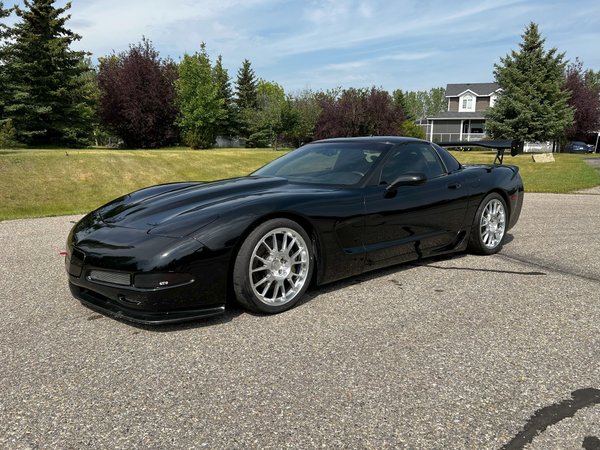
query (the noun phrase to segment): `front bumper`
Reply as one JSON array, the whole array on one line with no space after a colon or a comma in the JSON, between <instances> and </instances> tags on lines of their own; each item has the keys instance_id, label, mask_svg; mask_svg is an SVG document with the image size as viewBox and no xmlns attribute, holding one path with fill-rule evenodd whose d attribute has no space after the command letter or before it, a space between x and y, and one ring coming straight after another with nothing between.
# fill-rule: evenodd
<instances>
[{"instance_id":1,"label":"front bumper","mask_svg":"<svg viewBox=\"0 0 600 450\"><path fill-rule=\"evenodd\" d=\"M177 323L215 316L224 313L225 309L225 305L204 308L200 309L194 309L167 311L155 311L140 309L136 309L127 306L117 300L113 300L97 292L76 285L70 280L69 285L72 295L76 298L80 300L82 304L92 309L101 313L132 322L142 324L157 325Z\"/></svg>"},{"instance_id":2,"label":"front bumper","mask_svg":"<svg viewBox=\"0 0 600 450\"><path fill-rule=\"evenodd\" d=\"M227 281L229 254L225 252L214 253L195 242L161 238L149 238L145 235L139 237L141 244L123 250L121 255L114 248L100 249L85 242L75 247L69 237L65 265L72 294L86 306L106 314L134 322L148 324L165 324L199 319L224 313L227 294ZM135 277L140 274L161 276L170 273L190 276L190 281L177 284L143 288L135 284ZM141 233L119 229L121 238L125 233L132 243ZM156 254L169 257L167 263L152 256ZM144 253L140 251L142 244L149 249ZM93 274L100 274L106 276L98 278ZM176 253L173 248L183 250ZM138 256L128 256L125 252Z\"/></svg>"}]
</instances>

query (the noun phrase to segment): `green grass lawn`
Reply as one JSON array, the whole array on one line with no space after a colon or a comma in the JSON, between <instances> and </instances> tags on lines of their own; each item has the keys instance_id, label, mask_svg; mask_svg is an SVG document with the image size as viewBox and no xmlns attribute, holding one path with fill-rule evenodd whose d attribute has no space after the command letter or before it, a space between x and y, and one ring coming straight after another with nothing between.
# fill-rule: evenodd
<instances>
[{"instance_id":1,"label":"green grass lawn","mask_svg":"<svg viewBox=\"0 0 600 450\"><path fill-rule=\"evenodd\" d=\"M522 154L512 158L508 153L504 159L504 163L518 166L524 182L526 192L566 193L600 185L600 172L584 162L583 159L588 158L600 157L598 154L581 155L577 154L554 154L555 163L534 163L531 154ZM496 152L491 151L476 151L472 152L451 152L463 164L493 163Z\"/></svg>"},{"instance_id":2,"label":"green grass lawn","mask_svg":"<svg viewBox=\"0 0 600 450\"><path fill-rule=\"evenodd\" d=\"M70 214L87 212L118 196L146 186L167 182L196 180L206 181L245 175L284 153L267 149L231 149L195 151L178 148L147 151L141 150L99 150L95 149L73 150L0 150L0 220ZM600 172L585 164L582 159L590 156L580 155L557 154L555 163L541 164L533 163L530 155L521 155L515 158L505 157L505 163L519 165L527 192L567 192L600 185ZM492 163L495 152L454 152L455 157L464 163Z\"/></svg>"},{"instance_id":3,"label":"green grass lawn","mask_svg":"<svg viewBox=\"0 0 600 450\"><path fill-rule=\"evenodd\" d=\"M139 150L86 150L0 150L0 220L70 214L87 212L121 195L146 186L176 181L205 181L246 175L284 153L268 149L232 149L196 151L183 149Z\"/></svg>"}]
</instances>

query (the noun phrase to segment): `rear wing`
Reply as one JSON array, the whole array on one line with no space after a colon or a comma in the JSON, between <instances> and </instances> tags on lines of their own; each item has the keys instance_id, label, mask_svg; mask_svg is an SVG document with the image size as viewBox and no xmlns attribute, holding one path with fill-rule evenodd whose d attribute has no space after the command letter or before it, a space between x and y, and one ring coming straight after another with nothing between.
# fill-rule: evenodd
<instances>
[{"instance_id":1,"label":"rear wing","mask_svg":"<svg viewBox=\"0 0 600 450\"><path fill-rule=\"evenodd\" d=\"M504 154L506 150L510 150L511 156L515 156L523 152L524 146L524 141L518 140L486 140L484 141L454 141L437 143L439 146L447 148L452 147L480 147L484 148L495 149L497 153L493 164L502 164L503 162Z\"/></svg>"}]
</instances>

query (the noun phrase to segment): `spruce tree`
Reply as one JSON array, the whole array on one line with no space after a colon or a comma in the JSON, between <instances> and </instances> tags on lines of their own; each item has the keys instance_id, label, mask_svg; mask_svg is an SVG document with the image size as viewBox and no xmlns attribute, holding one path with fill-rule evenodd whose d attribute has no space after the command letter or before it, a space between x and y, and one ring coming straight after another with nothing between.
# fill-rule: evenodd
<instances>
[{"instance_id":1,"label":"spruce tree","mask_svg":"<svg viewBox=\"0 0 600 450\"><path fill-rule=\"evenodd\" d=\"M243 63L237 74L236 89L236 116L237 134L241 137L246 139L246 146L253 146L252 142L248 139L251 134L251 123L253 115L257 108L257 104L258 92L257 88L258 84L250 61L246 59Z\"/></svg>"},{"instance_id":2,"label":"spruce tree","mask_svg":"<svg viewBox=\"0 0 600 450\"><path fill-rule=\"evenodd\" d=\"M4 8L4 5L2 1L0 1L0 20L5 18L9 16L10 14L10 9L8 9ZM0 39L4 39L4 32L5 32L7 28L5 24L0 23Z\"/></svg>"},{"instance_id":3,"label":"spruce tree","mask_svg":"<svg viewBox=\"0 0 600 450\"><path fill-rule=\"evenodd\" d=\"M495 77L502 90L494 106L488 110L487 132L494 138L515 139L534 141L558 140L573 122L573 109L568 105L569 93L563 90L563 75L565 68L564 53L558 53L556 47L546 51L543 46L546 39L542 39L535 23L530 23L522 36L519 51L514 51L502 58L500 64L495 65Z\"/></svg>"},{"instance_id":4,"label":"spruce tree","mask_svg":"<svg viewBox=\"0 0 600 450\"><path fill-rule=\"evenodd\" d=\"M400 107L408 120L414 121L416 118L413 110L409 107L407 97L405 93L400 89L396 89L398 90L393 91L392 98L393 96L394 103Z\"/></svg>"},{"instance_id":5,"label":"spruce tree","mask_svg":"<svg viewBox=\"0 0 600 450\"><path fill-rule=\"evenodd\" d=\"M5 9L2 1L0 1L0 127L6 120L4 117L4 106L7 96L7 80L5 79L6 73L5 52L6 44L7 44L6 40L9 35L9 30L6 24L2 23L2 20L6 18L10 15L11 11L10 9Z\"/></svg>"},{"instance_id":6,"label":"spruce tree","mask_svg":"<svg viewBox=\"0 0 600 450\"><path fill-rule=\"evenodd\" d=\"M257 88L258 84L253 70L251 67L251 62L246 59L243 62L242 66L238 71L236 85L236 103L239 110L243 110L247 108L255 109L257 104L257 97L258 93Z\"/></svg>"},{"instance_id":7,"label":"spruce tree","mask_svg":"<svg viewBox=\"0 0 600 450\"><path fill-rule=\"evenodd\" d=\"M71 45L81 37L64 26L71 16L66 13L70 7L70 2L63 8L54 7L55 0L24 0L24 8L17 6L15 11L20 20L9 33L13 41L5 48L6 79L7 96L5 110L6 116L11 119L16 129L19 140L30 145L64 145L71 146L88 144L91 133L91 126L88 120L92 106L87 95L85 74L89 69L85 62L86 52L71 50Z\"/></svg>"},{"instance_id":8,"label":"spruce tree","mask_svg":"<svg viewBox=\"0 0 600 450\"><path fill-rule=\"evenodd\" d=\"M4 49L7 42L6 41L9 35L10 30L6 24L1 21L10 16L12 9L6 9L2 1L0 1L0 64L4 63Z\"/></svg>"},{"instance_id":9,"label":"spruce tree","mask_svg":"<svg viewBox=\"0 0 600 450\"><path fill-rule=\"evenodd\" d=\"M235 114L233 96L228 71L223 67L221 54L216 59L213 69L213 76L218 89L218 97L223 101L224 117L218 121L217 128L217 135L224 136L232 136L236 134L235 125Z\"/></svg>"},{"instance_id":10,"label":"spruce tree","mask_svg":"<svg viewBox=\"0 0 600 450\"><path fill-rule=\"evenodd\" d=\"M3 50L6 44L6 39L8 38L10 31L9 27L4 23L2 23L2 20L10 16L12 8L6 9L2 1L0 1L0 63L3 62Z\"/></svg>"}]
</instances>

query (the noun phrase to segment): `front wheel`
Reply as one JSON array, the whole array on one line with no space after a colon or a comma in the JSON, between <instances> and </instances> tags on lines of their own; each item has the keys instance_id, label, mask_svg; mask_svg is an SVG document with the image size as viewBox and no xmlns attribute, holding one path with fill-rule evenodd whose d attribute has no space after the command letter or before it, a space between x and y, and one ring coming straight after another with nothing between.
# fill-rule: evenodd
<instances>
[{"instance_id":1,"label":"front wheel","mask_svg":"<svg viewBox=\"0 0 600 450\"><path fill-rule=\"evenodd\" d=\"M250 233L240 248L235 263L233 277L234 290L238 302L250 310L265 313L277 313L289 309L298 302L309 286L314 266L312 243L305 230L295 222L287 219L272 219L260 225Z\"/></svg>"},{"instance_id":2,"label":"front wheel","mask_svg":"<svg viewBox=\"0 0 600 450\"><path fill-rule=\"evenodd\" d=\"M469 243L469 250L474 253L486 255L497 253L502 247L503 240L505 236L507 224L507 210L505 200L497 193L491 193L482 201L476 213L472 227Z\"/></svg>"}]
</instances>

